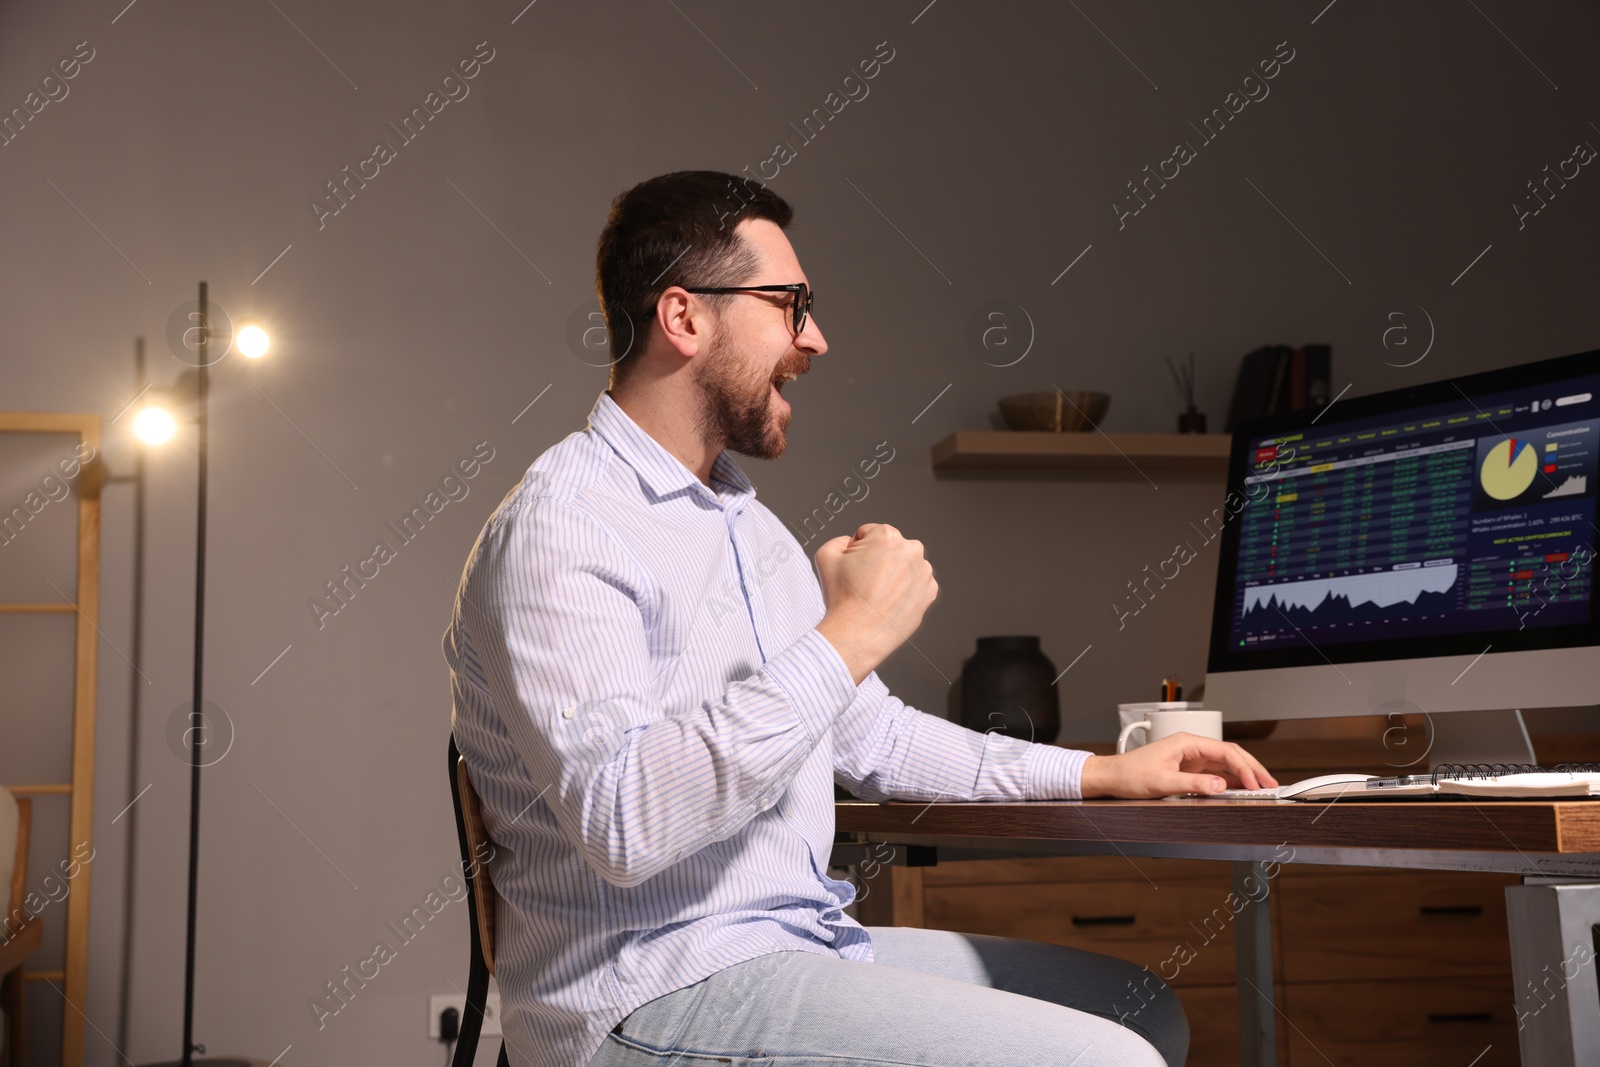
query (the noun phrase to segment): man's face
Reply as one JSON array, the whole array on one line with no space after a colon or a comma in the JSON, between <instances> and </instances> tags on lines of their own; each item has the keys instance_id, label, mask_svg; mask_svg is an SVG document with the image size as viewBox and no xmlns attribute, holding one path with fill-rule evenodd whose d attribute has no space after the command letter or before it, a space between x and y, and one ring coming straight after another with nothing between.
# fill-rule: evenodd
<instances>
[{"instance_id":1,"label":"man's face","mask_svg":"<svg viewBox=\"0 0 1600 1067\"><path fill-rule=\"evenodd\" d=\"M719 314L708 348L695 363L695 379L705 394L707 419L700 432L707 444L722 446L739 454L773 460L786 449L791 406L779 393L785 382L809 371L811 356L824 354L828 347L813 317L809 316L799 336L792 331L793 293L742 293L729 296ZM738 284L749 285L784 284L808 281L786 236L776 224L760 219L739 223L738 234L756 251L760 264L755 276Z\"/></svg>"}]
</instances>

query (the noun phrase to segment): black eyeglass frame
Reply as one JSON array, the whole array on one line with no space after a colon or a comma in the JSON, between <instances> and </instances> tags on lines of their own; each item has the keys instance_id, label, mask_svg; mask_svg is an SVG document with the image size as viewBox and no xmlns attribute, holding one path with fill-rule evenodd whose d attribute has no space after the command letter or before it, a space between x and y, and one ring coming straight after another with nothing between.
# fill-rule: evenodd
<instances>
[{"instance_id":1,"label":"black eyeglass frame","mask_svg":"<svg viewBox=\"0 0 1600 1067\"><path fill-rule=\"evenodd\" d=\"M812 307L814 296L807 283L788 283L774 285L723 287L685 287L685 291L694 294L714 295L753 292L788 292L796 295L793 303L792 324L793 331L797 338L804 328Z\"/></svg>"}]
</instances>

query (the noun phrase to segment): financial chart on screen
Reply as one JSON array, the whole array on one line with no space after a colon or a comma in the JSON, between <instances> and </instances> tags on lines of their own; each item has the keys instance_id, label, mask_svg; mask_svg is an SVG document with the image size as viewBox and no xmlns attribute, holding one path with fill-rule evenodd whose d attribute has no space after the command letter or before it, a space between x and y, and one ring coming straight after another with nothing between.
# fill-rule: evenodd
<instances>
[{"instance_id":1,"label":"financial chart on screen","mask_svg":"<svg viewBox=\"0 0 1600 1067\"><path fill-rule=\"evenodd\" d=\"M1234 600L1229 646L1237 652L1562 626L1590 621L1596 539L1597 454L1600 450L1600 373L1600 368L1564 381L1444 400L1409 409L1339 422L1336 404L1307 429L1250 439L1232 578Z\"/></svg>"}]
</instances>

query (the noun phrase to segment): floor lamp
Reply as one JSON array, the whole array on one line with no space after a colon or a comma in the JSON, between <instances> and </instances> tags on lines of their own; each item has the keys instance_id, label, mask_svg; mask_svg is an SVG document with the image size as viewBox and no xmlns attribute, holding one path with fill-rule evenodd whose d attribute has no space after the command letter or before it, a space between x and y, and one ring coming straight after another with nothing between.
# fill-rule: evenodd
<instances>
[{"instance_id":1,"label":"floor lamp","mask_svg":"<svg viewBox=\"0 0 1600 1067\"><path fill-rule=\"evenodd\" d=\"M128 715L129 729L126 852L124 867L122 954L118 984L119 996L116 1048L126 1048L131 1022L130 1015L135 914L135 866L137 854L138 813L131 810L139 798L136 783L141 779L138 740L141 734L143 704L142 681L146 511L146 466L144 450L140 448L134 451L132 475L105 474L105 483L131 483L133 487L131 609L129 658L134 670L129 676ZM134 348L134 384L138 392L135 403L147 388L144 337L137 337Z\"/></svg>"},{"instance_id":2,"label":"floor lamp","mask_svg":"<svg viewBox=\"0 0 1600 1067\"><path fill-rule=\"evenodd\" d=\"M208 430L209 367L213 363L211 326L207 282L200 281L197 310L191 313L183 335L183 349L196 353L197 363L180 378L174 394L193 382L198 463L196 556L192 696L188 736L190 743L190 803L183 1033L181 1058L149 1067L251 1067L250 1061L232 1058L195 1059L195 1053L205 1051L193 1042L196 940L197 884L200 816L201 752L205 730L203 711L204 622L207 536ZM134 431L146 444L162 444L176 435L177 419L161 398L154 398L135 418ZM215 358L218 362L236 347L246 358L258 359L268 351L269 338L261 326L247 325L234 334L230 326L227 347Z\"/></svg>"}]
</instances>

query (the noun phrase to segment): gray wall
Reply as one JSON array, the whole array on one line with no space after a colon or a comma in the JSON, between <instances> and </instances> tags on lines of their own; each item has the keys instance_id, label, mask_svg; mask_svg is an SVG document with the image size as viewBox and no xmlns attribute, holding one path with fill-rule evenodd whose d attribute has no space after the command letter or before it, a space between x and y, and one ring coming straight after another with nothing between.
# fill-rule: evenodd
<instances>
[{"instance_id":1,"label":"gray wall","mask_svg":"<svg viewBox=\"0 0 1600 1067\"><path fill-rule=\"evenodd\" d=\"M0 155L0 408L117 413L133 395L132 338L149 337L153 380L175 379L165 324L205 278L223 309L269 322L278 346L259 366L230 357L215 372L207 690L236 728L234 748L206 776L197 1034L210 1048L293 1064L437 1063L423 1035L425 997L464 982L465 908L453 905L320 1032L306 1002L437 881L456 856L442 767L449 699L439 642L463 558L487 512L540 452L581 425L605 378L568 348L568 317L592 299L593 244L609 198L632 182L672 168L759 168L779 140L798 148L772 184L798 207L793 231L833 350L795 387L791 447L779 462L746 464L769 507L796 523L884 440L897 456L835 522L889 521L926 543L943 591L920 632L881 672L907 702L939 712L978 634L1039 633L1059 668L1093 646L1062 682L1066 739L1109 737L1116 701L1146 698L1163 672L1202 676L1215 546L1120 633L1110 603L1221 496L1216 484L935 481L928 448L954 429L988 427L997 396L1058 384L1113 393L1106 430L1169 430L1176 407L1162 359L1197 353L1200 402L1220 428L1239 355L1261 343L1327 341L1352 395L1591 348L1600 176L1586 170L1520 232L1511 202L1582 139L1600 145L1593 50L1600 12L1583 2L1197 5L910 2L758 7L719 2L599 3L476 4L10 3L0 13L0 107L12 108L83 39L95 57ZM178 1054L187 770L164 740L168 716L188 699L194 480L191 443L152 459L144 714L135 731L128 715L130 488L107 488L90 1064ZM306 603L480 440L496 457L422 535L320 631ZM1155 165L1285 40L1295 57L1194 161L1120 230L1112 206L1145 165ZM1031 353L1014 367L990 367L966 343L967 323L996 299L1025 307L1037 331ZM387 130L483 40L495 57L410 145ZM791 129L885 40L895 57L810 145ZM385 137L398 156L320 229L307 202ZM118 1028L123 899L135 898L130 1027ZM40 565L17 544L0 564L23 585ZM1412 348L1384 349L1392 311L1414 324ZM113 471L131 469L124 419L107 439ZM42 713L39 703L7 703L7 731ZM1438 335L1423 363L1395 370L1422 348L1424 308ZM131 887L122 875L131 825L140 834ZM148 783L130 818L110 820ZM7 677L32 668L13 650Z\"/></svg>"}]
</instances>

